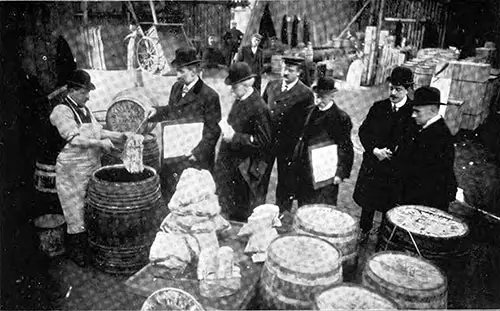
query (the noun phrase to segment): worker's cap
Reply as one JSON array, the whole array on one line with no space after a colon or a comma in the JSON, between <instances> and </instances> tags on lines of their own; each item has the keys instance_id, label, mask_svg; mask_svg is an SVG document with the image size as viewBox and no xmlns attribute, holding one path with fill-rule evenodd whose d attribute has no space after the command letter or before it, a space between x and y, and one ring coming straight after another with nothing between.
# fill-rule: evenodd
<instances>
[{"instance_id":1,"label":"worker's cap","mask_svg":"<svg viewBox=\"0 0 500 311\"><path fill-rule=\"evenodd\" d=\"M71 73L69 79L68 77L67 84L68 88L74 87L78 88L82 88L86 89L90 91L96 89L95 85L91 82L91 78L89 74L85 71L80 69L76 69Z\"/></svg>"},{"instance_id":2,"label":"worker's cap","mask_svg":"<svg viewBox=\"0 0 500 311\"><path fill-rule=\"evenodd\" d=\"M258 33L255 33L251 36L257 38L258 40L262 40L263 38L263 36Z\"/></svg>"},{"instance_id":3,"label":"worker's cap","mask_svg":"<svg viewBox=\"0 0 500 311\"><path fill-rule=\"evenodd\" d=\"M287 65L295 65L300 66L304 64L305 60L304 58L297 56L286 56L282 58L283 62Z\"/></svg>"}]
</instances>

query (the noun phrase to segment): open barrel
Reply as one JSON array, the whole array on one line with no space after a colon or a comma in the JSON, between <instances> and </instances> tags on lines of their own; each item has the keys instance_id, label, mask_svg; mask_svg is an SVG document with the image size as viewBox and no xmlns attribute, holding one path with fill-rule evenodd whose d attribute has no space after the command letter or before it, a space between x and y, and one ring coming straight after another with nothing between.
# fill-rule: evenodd
<instances>
[{"instance_id":1,"label":"open barrel","mask_svg":"<svg viewBox=\"0 0 500 311\"><path fill-rule=\"evenodd\" d=\"M89 183L86 211L85 215L93 263L102 270L109 273L126 274L135 272L148 263L149 250L153 242L160 220L157 215L163 204L161 197L159 178L154 169L145 165L143 173L131 174L121 165L114 165L100 168L93 175Z\"/></svg>"},{"instance_id":2,"label":"open barrel","mask_svg":"<svg viewBox=\"0 0 500 311\"><path fill-rule=\"evenodd\" d=\"M389 299L370 289L360 285L351 283L342 283L344 284L335 285L314 296L315 310L390 310L394 310L398 309L396 303Z\"/></svg>"}]
</instances>

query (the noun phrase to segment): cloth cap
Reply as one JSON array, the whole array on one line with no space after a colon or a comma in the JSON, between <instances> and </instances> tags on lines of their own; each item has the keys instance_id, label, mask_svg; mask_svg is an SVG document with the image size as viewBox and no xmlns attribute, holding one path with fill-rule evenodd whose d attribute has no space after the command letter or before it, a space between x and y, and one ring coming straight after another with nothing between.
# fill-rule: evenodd
<instances>
[{"instance_id":1,"label":"cloth cap","mask_svg":"<svg viewBox=\"0 0 500 311\"><path fill-rule=\"evenodd\" d=\"M254 37L258 39L258 40L262 40L263 38L263 36L258 33L256 33L251 36Z\"/></svg>"},{"instance_id":2,"label":"cloth cap","mask_svg":"<svg viewBox=\"0 0 500 311\"><path fill-rule=\"evenodd\" d=\"M298 65L298 66L302 65L305 61L305 59L301 57L295 56L286 56L282 58L283 62L288 65Z\"/></svg>"}]
</instances>

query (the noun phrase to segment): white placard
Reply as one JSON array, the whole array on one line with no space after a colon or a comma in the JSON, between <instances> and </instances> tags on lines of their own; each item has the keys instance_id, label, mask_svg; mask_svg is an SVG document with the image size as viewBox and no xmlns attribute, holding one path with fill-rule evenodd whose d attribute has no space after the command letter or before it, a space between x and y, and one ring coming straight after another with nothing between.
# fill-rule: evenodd
<instances>
[{"instance_id":1,"label":"white placard","mask_svg":"<svg viewBox=\"0 0 500 311\"><path fill-rule=\"evenodd\" d=\"M318 183L334 178L337 170L338 157L337 152L337 145L332 144L321 147L311 149L310 156L312 171L313 179L314 183Z\"/></svg>"},{"instance_id":2,"label":"white placard","mask_svg":"<svg viewBox=\"0 0 500 311\"><path fill-rule=\"evenodd\" d=\"M164 125L162 137L163 137L163 157L164 159L182 156L190 154L193 149L198 145L202 138L203 128L204 124L201 122L196 123L190 123L178 124Z\"/></svg>"}]
</instances>

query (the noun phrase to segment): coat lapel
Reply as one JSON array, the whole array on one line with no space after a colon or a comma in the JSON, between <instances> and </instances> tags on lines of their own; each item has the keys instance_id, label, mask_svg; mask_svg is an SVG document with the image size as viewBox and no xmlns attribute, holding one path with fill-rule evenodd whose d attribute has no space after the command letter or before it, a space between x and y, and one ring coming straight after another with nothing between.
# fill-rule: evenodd
<instances>
[{"instance_id":1,"label":"coat lapel","mask_svg":"<svg viewBox=\"0 0 500 311\"><path fill-rule=\"evenodd\" d=\"M203 86L203 82L200 77L198 81L189 91L188 91L184 97L182 97L182 88L183 86L180 87L178 92L180 93L178 96L179 100L174 104L177 106L182 106L190 103L197 100L197 96L200 92Z\"/></svg>"}]
</instances>

